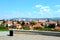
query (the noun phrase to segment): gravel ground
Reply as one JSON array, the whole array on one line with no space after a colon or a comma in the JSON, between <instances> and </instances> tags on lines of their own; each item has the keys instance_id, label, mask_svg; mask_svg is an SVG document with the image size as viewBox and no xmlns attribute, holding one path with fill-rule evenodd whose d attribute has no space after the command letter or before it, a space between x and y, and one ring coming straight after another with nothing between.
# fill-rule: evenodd
<instances>
[{"instance_id":1,"label":"gravel ground","mask_svg":"<svg viewBox=\"0 0 60 40\"><path fill-rule=\"evenodd\" d=\"M14 34L14 36L8 36L6 35L0 36L0 40L60 40L60 37L49 36L39 35L35 35L23 34Z\"/></svg>"}]
</instances>

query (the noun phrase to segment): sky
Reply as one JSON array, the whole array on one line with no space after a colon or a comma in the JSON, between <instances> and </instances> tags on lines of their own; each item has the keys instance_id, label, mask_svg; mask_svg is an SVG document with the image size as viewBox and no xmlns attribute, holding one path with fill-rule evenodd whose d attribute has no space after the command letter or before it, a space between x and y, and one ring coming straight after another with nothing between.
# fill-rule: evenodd
<instances>
[{"instance_id":1,"label":"sky","mask_svg":"<svg viewBox=\"0 0 60 40\"><path fill-rule=\"evenodd\" d=\"M4 19L13 18L51 18L60 17L60 0L0 0L0 19Z\"/></svg>"}]
</instances>

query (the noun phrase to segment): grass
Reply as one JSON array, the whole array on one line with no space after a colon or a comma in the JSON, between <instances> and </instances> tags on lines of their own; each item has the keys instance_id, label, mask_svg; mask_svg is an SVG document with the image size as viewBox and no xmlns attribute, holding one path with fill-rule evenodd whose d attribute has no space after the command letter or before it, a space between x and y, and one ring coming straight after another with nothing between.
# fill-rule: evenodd
<instances>
[{"instance_id":1,"label":"grass","mask_svg":"<svg viewBox=\"0 0 60 40\"><path fill-rule=\"evenodd\" d=\"M8 31L9 30L8 27L0 26L0 31Z\"/></svg>"},{"instance_id":2,"label":"grass","mask_svg":"<svg viewBox=\"0 0 60 40\"><path fill-rule=\"evenodd\" d=\"M52 31L51 28L45 28L38 27L34 28L34 30L38 30L45 31ZM25 30L29 30L31 29L27 26L23 26L23 29Z\"/></svg>"},{"instance_id":3,"label":"grass","mask_svg":"<svg viewBox=\"0 0 60 40\"><path fill-rule=\"evenodd\" d=\"M38 30L47 31L51 31L51 28L45 28L38 27L34 28L34 30Z\"/></svg>"},{"instance_id":4,"label":"grass","mask_svg":"<svg viewBox=\"0 0 60 40\"><path fill-rule=\"evenodd\" d=\"M55 30L53 31L60 32L60 30Z\"/></svg>"},{"instance_id":5,"label":"grass","mask_svg":"<svg viewBox=\"0 0 60 40\"><path fill-rule=\"evenodd\" d=\"M23 26L23 29L25 30L29 30L31 29L27 26Z\"/></svg>"},{"instance_id":6,"label":"grass","mask_svg":"<svg viewBox=\"0 0 60 40\"><path fill-rule=\"evenodd\" d=\"M60 30L53 30L50 28L45 28L38 27L34 28L34 30L45 31L53 31L60 32ZM26 26L21 27L25 30L29 30L31 29L27 26Z\"/></svg>"},{"instance_id":7,"label":"grass","mask_svg":"<svg viewBox=\"0 0 60 40\"><path fill-rule=\"evenodd\" d=\"M50 28L43 28L37 27L35 28L34 29L34 30L38 30L45 31L51 31L60 32L60 30L53 30Z\"/></svg>"}]
</instances>

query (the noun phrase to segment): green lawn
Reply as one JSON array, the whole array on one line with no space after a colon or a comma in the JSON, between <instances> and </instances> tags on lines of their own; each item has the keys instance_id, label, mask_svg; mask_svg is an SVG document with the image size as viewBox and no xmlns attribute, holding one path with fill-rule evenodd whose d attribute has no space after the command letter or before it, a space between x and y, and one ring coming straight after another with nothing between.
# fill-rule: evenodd
<instances>
[{"instance_id":1,"label":"green lawn","mask_svg":"<svg viewBox=\"0 0 60 40\"><path fill-rule=\"evenodd\" d=\"M60 30L53 30L50 28L43 28L37 27L33 29L35 30L46 31L53 31L60 32Z\"/></svg>"},{"instance_id":2,"label":"green lawn","mask_svg":"<svg viewBox=\"0 0 60 40\"><path fill-rule=\"evenodd\" d=\"M60 32L60 30L53 30L50 28L45 28L37 27L33 29L35 30L46 31L53 31ZM23 29L26 30L30 30L30 28L26 26L23 26Z\"/></svg>"},{"instance_id":3,"label":"green lawn","mask_svg":"<svg viewBox=\"0 0 60 40\"><path fill-rule=\"evenodd\" d=\"M0 27L0 31L8 31L9 29L7 27L1 26Z\"/></svg>"},{"instance_id":4,"label":"green lawn","mask_svg":"<svg viewBox=\"0 0 60 40\"><path fill-rule=\"evenodd\" d=\"M25 30L29 30L31 29L27 26L23 26L23 29Z\"/></svg>"},{"instance_id":5,"label":"green lawn","mask_svg":"<svg viewBox=\"0 0 60 40\"><path fill-rule=\"evenodd\" d=\"M34 30L38 30L47 31L51 31L51 28L43 28L38 27L34 28Z\"/></svg>"}]
</instances>

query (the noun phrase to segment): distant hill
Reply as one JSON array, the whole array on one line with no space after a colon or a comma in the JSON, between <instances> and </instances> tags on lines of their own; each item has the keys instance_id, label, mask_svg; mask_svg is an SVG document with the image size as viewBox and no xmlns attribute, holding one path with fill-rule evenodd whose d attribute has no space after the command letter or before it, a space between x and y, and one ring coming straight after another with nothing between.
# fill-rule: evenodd
<instances>
[{"instance_id":1,"label":"distant hill","mask_svg":"<svg viewBox=\"0 0 60 40\"><path fill-rule=\"evenodd\" d=\"M60 18L56 18L58 17L54 18L21 18L20 19L24 19L28 20L32 19L33 20L42 20L40 19L44 20L43 19L55 20L60 20ZM18 20L19 18L13 18L10 20Z\"/></svg>"}]
</instances>

